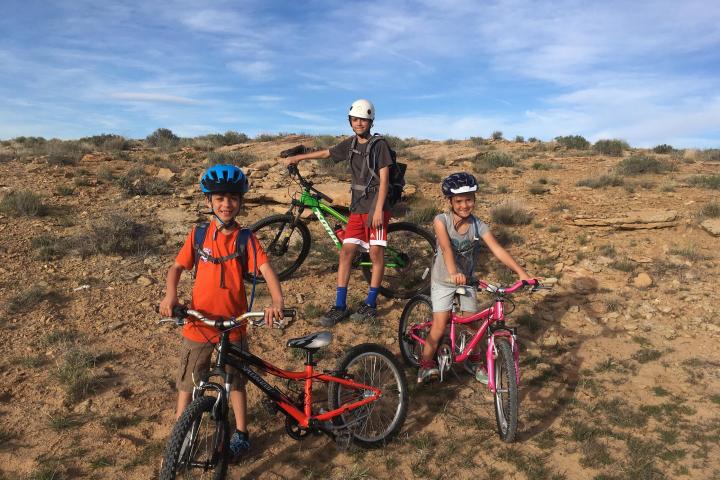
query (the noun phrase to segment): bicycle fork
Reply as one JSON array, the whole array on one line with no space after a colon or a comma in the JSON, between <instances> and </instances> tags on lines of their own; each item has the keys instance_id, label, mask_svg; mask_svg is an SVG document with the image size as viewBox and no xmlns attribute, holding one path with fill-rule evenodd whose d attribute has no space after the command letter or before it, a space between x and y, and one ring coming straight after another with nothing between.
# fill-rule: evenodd
<instances>
[{"instance_id":1,"label":"bicycle fork","mask_svg":"<svg viewBox=\"0 0 720 480\"><path fill-rule=\"evenodd\" d=\"M509 340L513 357L517 385L520 386L519 351L516 334L514 330L506 327L494 331L490 336L488 342L488 346L486 354L486 359L488 378L488 387L494 395L497 387L495 384L495 359L497 356L497 349L495 343L495 337L504 337Z\"/></svg>"}]
</instances>

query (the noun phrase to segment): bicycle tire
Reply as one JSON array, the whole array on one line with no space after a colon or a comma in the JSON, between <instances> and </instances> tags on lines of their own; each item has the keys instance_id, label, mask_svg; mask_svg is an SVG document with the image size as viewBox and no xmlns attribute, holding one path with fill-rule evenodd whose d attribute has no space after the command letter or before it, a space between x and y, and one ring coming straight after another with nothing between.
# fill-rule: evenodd
<instances>
[{"instance_id":1,"label":"bicycle tire","mask_svg":"<svg viewBox=\"0 0 720 480\"><path fill-rule=\"evenodd\" d=\"M251 226L252 231L258 239L274 269L279 279L284 280L290 277L304 262L309 252L311 244L311 233L307 226L299 220L295 227L286 244L278 243L283 240L281 235L288 224L292 224L295 218L290 215L273 215L260 220ZM254 275L248 271L245 276L246 281L252 282ZM263 277L259 275L256 282L264 282Z\"/></svg>"},{"instance_id":2,"label":"bicycle tire","mask_svg":"<svg viewBox=\"0 0 720 480\"><path fill-rule=\"evenodd\" d=\"M387 298L393 298L408 299L417 294L429 292L430 280L430 272L436 249L434 236L424 228L408 222L397 222L388 224L387 235L387 246L385 250L385 265L395 252L406 262L405 266L398 268L391 268L386 266L379 292ZM363 266L362 270L367 282L370 283L372 274L372 266Z\"/></svg>"},{"instance_id":3,"label":"bicycle tire","mask_svg":"<svg viewBox=\"0 0 720 480\"><path fill-rule=\"evenodd\" d=\"M337 376L346 375L360 383L372 386L382 391L382 396L377 400L333 418L333 423L337 426L349 425L352 441L357 445L368 448L382 447L400 431L406 418L408 405L408 393L407 382L398 361L390 351L380 345L367 343L351 348L337 366ZM341 406L364 398L365 392L345 387L339 383L331 382L328 387L328 406L333 411Z\"/></svg>"},{"instance_id":4,"label":"bicycle tire","mask_svg":"<svg viewBox=\"0 0 720 480\"><path fill-rule=\"evenodd\" d=\"M160 473L160 480L189 479L204 479L223 480L226 476L228 466L229 446L229 427L226 410L220 419L212 418L212 411L216 401L214 397L204 396L194 400L185 410L174 426L167 444ZM207 468L189 465L190 461L197 464L205 464ZM204 454L208 458L202 458Z\"/></svg>"},{"instance_id":5,"label":"bicycle tire","mask_svg":"<svg viewBox=\"0 0 720 480\"><path fill-rule=\"evenodd\" d=\"M519 400L516 370L511 347L509 342L503 338L495 338L495 347L497 352L497 356L495 360L495 385L496 389L494 401L496 417L496 422L500 438L506 443L510 443L514 440L517 428Z\"/></svg>"},{"instance_id":6,"label":"bicycle tire","mask_svg":"<svg viewBox=\"0 0 720 480\"><path fill-rule=\"evenodd\" d=\"M403 310L400 319L398 331L398 339L399 347L404 363L409 367L414 368L418 368L423 348L422 344L410 338L409 333L409 328L414 325L432 321L432 303L430 297L423 294L415 296L408 301ZM417 332L426 337L429 332L429 328L425 328L422 332Z\"/></svg>"}]
</instances>

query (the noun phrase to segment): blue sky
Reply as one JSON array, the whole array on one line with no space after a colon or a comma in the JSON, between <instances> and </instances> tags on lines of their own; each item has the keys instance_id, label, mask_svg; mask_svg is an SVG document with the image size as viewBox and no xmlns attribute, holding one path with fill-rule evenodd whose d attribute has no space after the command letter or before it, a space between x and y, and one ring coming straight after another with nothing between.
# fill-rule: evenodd
<instances>
[{"instance_id":1,"label":"blue sky","mask_svg":"<svg viewBox=\"0 0 720 480\"><path fill-rule=\"evenodd\" d=\"M519 135L549 139L559 135L580 134L592 141L602 138L624 138L636 147L668 143L678 147L719 147L720 138L720 1L691 1L429 1L151 1L110 2L78 0L52 2L3 0L0 21L0 139L24 135L70 138L102 133L116 133L138 139L163 126L184 137L236 129L251 135L264 132L350 133L345 116L350 103L359 96L371 99L377 107L376 131L407 137L438 139L486 136L499 129L509 138Z\"/></svg>"}]
</instances>

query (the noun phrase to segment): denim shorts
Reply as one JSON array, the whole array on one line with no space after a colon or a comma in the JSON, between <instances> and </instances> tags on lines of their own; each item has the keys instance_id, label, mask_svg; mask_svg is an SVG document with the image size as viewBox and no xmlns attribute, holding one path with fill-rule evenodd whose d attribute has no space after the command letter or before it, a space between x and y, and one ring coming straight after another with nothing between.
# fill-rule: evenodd
<instances>
[{"instance_id":1,"label":"denim shorts","mask_svg":"<svg viewBox=\"0 0 720 480\"><path fill-rule=\"evenodd\" d=\"M448 312L452 310L453 299L456 292L457 286L433 282L431 282L431 293L432 309L433 313L442 312ZM460 308L462 312L477 312L477 293L475 288L465 286L465 294L460 296Z\"/></svg>"}]
</instances>

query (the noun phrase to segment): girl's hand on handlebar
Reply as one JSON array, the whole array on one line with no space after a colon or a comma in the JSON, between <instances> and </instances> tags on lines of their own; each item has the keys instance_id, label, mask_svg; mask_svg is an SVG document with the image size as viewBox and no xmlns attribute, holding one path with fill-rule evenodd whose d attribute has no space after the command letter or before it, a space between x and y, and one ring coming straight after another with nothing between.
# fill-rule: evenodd
<instances>
[{"instance_id":1,"label":"girl's hand on handlebar","mask_svg":"<svg viewBox=\"0 0 720 480\"><path fill-rule=\"evenodd\" d=\"M283 312L283 308L284 308L282 304L271 304L273 305L264 308L264 318L265 322L268 327L272 327L274 320L281 322L284 317Z\"/></svg>"},{"instance_id":2,"label":"girl's hand on handlebar","mask_svg":"<svg viewBox=\"0 0 720 480\"><path fill-rule=\"evenodd\" d=\"M284 159L282 161L286 166L293 165L297 165L301 159L297 157L300 157L298 156L292 156Z\"/></svg>"},{"instance_id":3,"label":"girl's hand on handlebar","mask_svg":"<svg viewBox=\"0 0 720 480\"><path fill-rule=\"evenodd\" d=\"M466 285L467 280L465 275L461 273L457 273L455 274L451 274L450 277L453 282L457 285Z\"/></svg>"}]
</instances>

